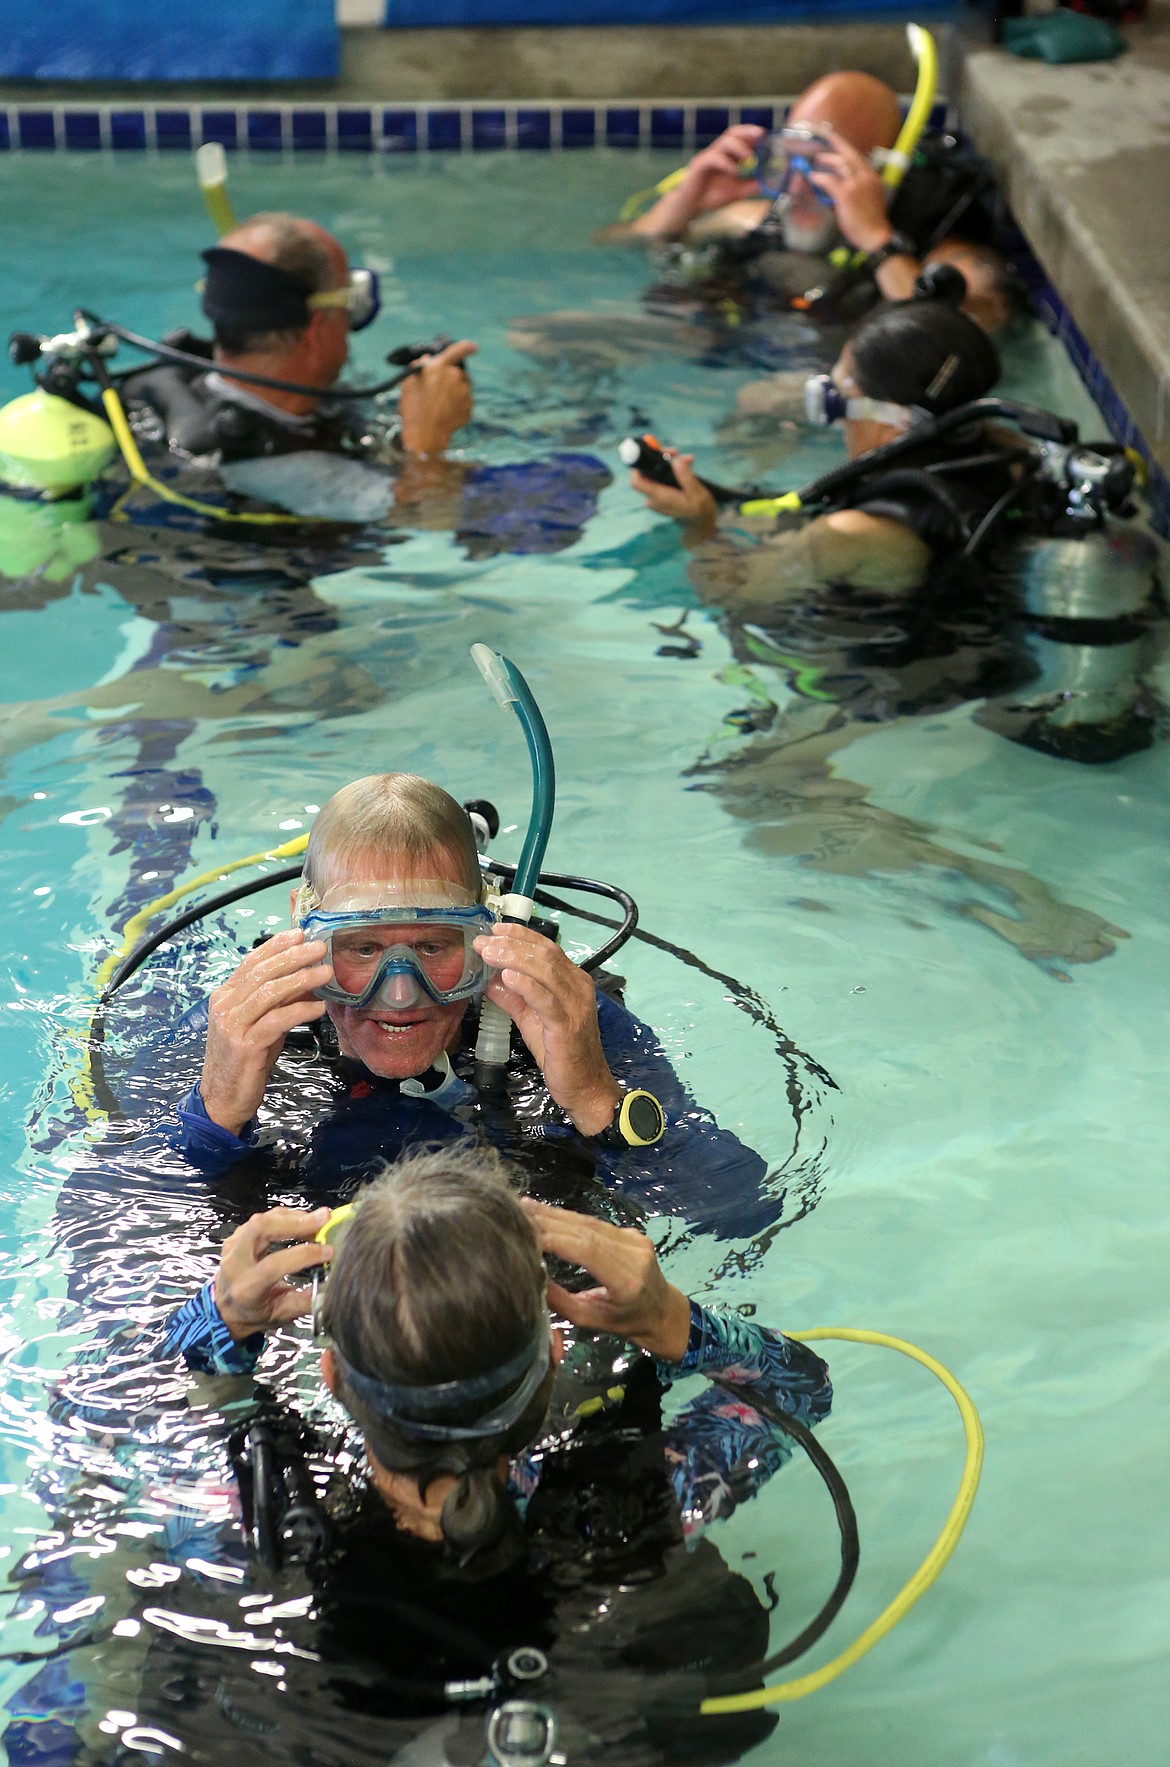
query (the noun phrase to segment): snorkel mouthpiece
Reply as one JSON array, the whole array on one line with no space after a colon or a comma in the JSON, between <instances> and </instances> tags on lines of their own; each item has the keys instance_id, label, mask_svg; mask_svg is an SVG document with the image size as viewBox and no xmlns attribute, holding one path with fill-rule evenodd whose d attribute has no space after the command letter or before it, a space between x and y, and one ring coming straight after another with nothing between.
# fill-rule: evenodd
<instances>
[{"instance_id":1,"label":"snorkel mouthpiece","mask_svg":"<svg viewBox=\"0 0 1170 1767\"><path fill-rule=\"evenodd\" d=\"M501 709L513 708L525 734L532 769L533 793L529 824L518 862L512 892L504 898L502 919L526 925L532 914L534 893L551 830L555 804L555 773L551 743L540 709L523 675L510 660L481 643L471 647L472 657ZM477 1080L490 1087L498 1083L500 1072L507 1063L510 1046L511 1020L501 1007L486 999L481 1004L479 1033L476 1046Z\"/></svg>"}]
</instances>

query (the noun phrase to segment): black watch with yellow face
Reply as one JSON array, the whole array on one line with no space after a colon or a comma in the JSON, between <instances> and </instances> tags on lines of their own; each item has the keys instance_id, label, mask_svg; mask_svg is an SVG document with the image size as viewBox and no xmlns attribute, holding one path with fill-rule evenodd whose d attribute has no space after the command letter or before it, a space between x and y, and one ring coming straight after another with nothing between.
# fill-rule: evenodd
<instances>
[{"instance_id":1,"label":"black watch with yellow face","mask_svg":"<svg viewBox=\"0 0 1170 1767\"><path fill-rule=\"evenodd\" d=\"M595 1138L601 1145L622 1150L652 1146L661 1140L665 1132L666 1120L662 1105L652 1093L643 1089L623 1091L611 1124Z\"/></svg>"}]
</instances>

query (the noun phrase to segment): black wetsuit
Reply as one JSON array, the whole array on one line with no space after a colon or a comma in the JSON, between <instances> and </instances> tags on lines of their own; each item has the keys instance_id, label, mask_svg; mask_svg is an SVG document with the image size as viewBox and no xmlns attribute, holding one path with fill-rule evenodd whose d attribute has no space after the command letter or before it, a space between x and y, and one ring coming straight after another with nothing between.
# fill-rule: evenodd
<instances>
[{"instance_id":1,"label":"black wetsuit","mask_svg":"<svg viewBox=\"0 0 1170 1767\"><path fill-rule=\"evenodd\" d=\"M119 390L132 427L141 441L166 444L180 454L192 457L214 456L224 462L309 450L363 454L362 433L352 402L322 400L307 416L298 419L274 406L264 409L264 402L248 389L219 378L210 362L205 370L162 361L123 378Z\"/></svg>"}]
</instances>

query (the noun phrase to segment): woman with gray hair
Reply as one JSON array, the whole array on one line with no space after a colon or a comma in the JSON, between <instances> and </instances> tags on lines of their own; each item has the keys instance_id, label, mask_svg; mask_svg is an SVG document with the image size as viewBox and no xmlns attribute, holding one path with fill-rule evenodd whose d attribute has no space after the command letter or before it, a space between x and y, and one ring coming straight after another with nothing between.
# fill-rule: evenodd
<instances>
[{"instance_id":1,"label":"woman with gray hair","mask_svg":"<svg viewBox=\"0 0 1170 1767\"><path fill-rule=\"evenodd\" d=\"M773 1723L760 1716L735 1729L737 1746L706 1720L679 1753L679 1689L692 1732L697 1695L731 1672L753 1685L768 1649L768 1616L747 1579L730 1572L705 1529L754 1494L790 1454L775 1412L815 1424L832 1398L825 1364L807 1348L736 1314L698 1305L665 1278L646 1235L520 1198L499 1156L467 1146L424 1151L398 1163L365 1189L351 1212L276 1210L252 1218L226 1242L217 1276L173 1317L166 1346L198 1369L220 1372L253 1368L270 1329L311 1311L323 1337L322 1375L363 1439L366 1479L336 1455L328 1502L341 1521L332 1553L317 1570L317 1629L288 1635L329 1664L329 1687L385 1718L442 1712L456 1685L492 1696L492 1667L527 1649L548 1665L528 1694L554 1712L571 1761L598 1751L618 1762L732 1760ZM597 1394L578 1369L594 1333L614 1334L626 1343L621 1387ZM670 1383L692 1373L718 1378L664 1425L660 1402ZM545 1276L544 1254L588 1272L589 1286L577 1292ZM674 1740L667 1749L653 1716L664 1701ZM240 1696L256 1704L255 1681L240 1675ZM213 1672L223 1685L224 1653L216 1650ZM315 1269L312 1291L291 1279Z\"/></svg>"}]
</instances>

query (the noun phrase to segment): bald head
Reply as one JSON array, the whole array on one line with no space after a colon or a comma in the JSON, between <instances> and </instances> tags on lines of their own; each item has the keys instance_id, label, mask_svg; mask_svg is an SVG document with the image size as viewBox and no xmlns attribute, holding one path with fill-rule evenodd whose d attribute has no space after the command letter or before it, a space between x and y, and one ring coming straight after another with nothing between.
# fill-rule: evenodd
<instances>
[{"instance_id":1,"label":"bald head","mask_svg":"<svg viewBox=\"0 0 1170 1767\"><path fill-rule=\"evenodd\" d=\"M869 155L877 147L892 148L900 131L900 111L895 92L883 82L866 73L841 71L824 76L811 85L796 101L788 118L789 123L809 125L828 124L862 154Z\"/></svg>"},{"instance_id":2,"label":"bald head","mask_svg":"<svg viewBox=\"0 0 1170 1767\"><path fill-rule=\"evenodd\" d=\"M274 265L287 272L309 293L320 292L343 286L348 272L348 262L344 249L332 235L312 221L283 212L263 212L247 219L219 241L221 247L237 251Z\"/></svg>"}]
</instances>

